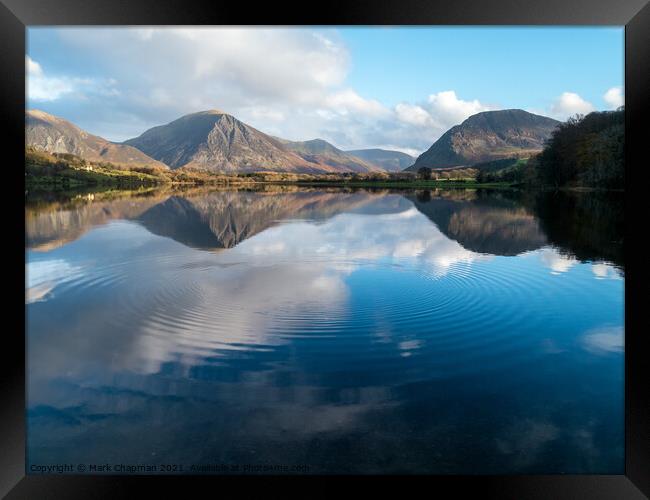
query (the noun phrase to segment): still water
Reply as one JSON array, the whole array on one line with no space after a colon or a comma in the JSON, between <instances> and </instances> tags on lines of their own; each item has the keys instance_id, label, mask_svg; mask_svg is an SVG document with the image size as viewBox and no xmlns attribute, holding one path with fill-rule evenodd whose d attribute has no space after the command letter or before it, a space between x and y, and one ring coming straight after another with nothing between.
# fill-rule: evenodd
<instances>
[{"instance_id":1,"label":"still water","mask_svg":"<svg viewBox=\"0 0 650 500\"><path fill-rule=\"evenodd\" d=\"M170 191L143 193L104 193L28 198L26 205L26 293L28 360L28 471L52 463L123 465L121 472L255 472L501 474L520 473L624 473L624 284L622 197L592 193L544 194L460 190L389 192L275 188L262 191Z\"/></svg>"}]
</instances>

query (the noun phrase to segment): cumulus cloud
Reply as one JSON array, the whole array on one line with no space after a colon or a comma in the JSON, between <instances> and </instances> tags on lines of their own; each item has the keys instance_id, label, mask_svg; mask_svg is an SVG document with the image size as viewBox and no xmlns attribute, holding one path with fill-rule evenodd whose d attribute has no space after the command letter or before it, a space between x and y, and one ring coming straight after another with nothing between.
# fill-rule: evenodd
<instances>
[{"instance_id":1,"label":"cumulus cloud","mask_svg":"<svg viewBox=\"0 0 650 500\"><path fill-rule=\"evenodd\" d=\"M428 101L430 108L430 113L435 117L441 127L447 128L460 123L470 116L480 112L489 110L493 108L482 103L475 99L471 101L466 101L459 99L453 90L439 92L429 96Z\"/></svg>"},{"instance_id":2,"label":"cumulus cloud","mask_svg":"<svg viewBox=\"0 0 650 500\"><path fill-rule=\"evenodd\" d=\"M430 114L420 106L403 103L399 103L395 108L395 112L398 120L409 125L422 126L433 126L433 120Z\"/></svg>"},{"instance_id":3,"label":"cumulus cloud","mask_svg":"<svg viewBox=\"0 0 650 500\"><path fill-rule=\"evenodd\" d=\"M28 56L26 56L26 71L29 76L33 76L35 77L42 76L42 69L39 63L33 60Z\"/></svg>"},{"instance_id":4,"label":"cumulus cloud","mask_svg":"<svg viewBox=\"0 0 650 500\"><path fill-rule=\"evenodd\" d=\"M35 102L50 102L59 100L71 94L76 94L77 98L84 100L88 99L89 94L94 94L101 97L120 95L115 86L117 82L113 79L101 80L96 79L64 76L50 76L45 73L41 65L28 56L26 56L25 64L26 72L27 95L29 99Z\"/></svg>"},{"instance_id":5,"label":"cumulus cloud","mask_svg":"<svg viewBox=\"0 0 650 500\"><path fill-rule=\"evenodd\" d=\"M66 79L46 77L40 64L26 55L26 69L27 91L30 98L35 101L50 101L55 100L66 94L70 93L74 90L74 86L70 80Z\"/></svg>"},{"instance_id":6,"label":"cumulus cloud","mask_svg":"<svg viewBox=\"0 0 650 500\"><path fill-rule=\"evenodd\" d=\"M587 114L595 110L595 108L592 103L588 102L576 93L570 92L564 92L555 100L550 109L551 115L558 119L564 120L577 114Z\"/></svg>"},{"instance_id":7,"label":"cumulus cloud","mask_svg":"<svg viewBox=\"0 0 650 500\"><path fill-rule=\"evenodd\" d=\"M610 109L615 109L619 107L624 105L624 101L623 88L620 86L616 87L613 87L607 90L603 96L604 100Z\"/></svg>"},{"instance_id":8,"label":"cumulus cloud","mask_svg":"<svg viewBox=\"0 0 650 500\"><path fill-rule=\"evenodd\" d=\"M361 96L351 89L346 89L341 91L333 93L327 96L324 101L327 106L340 114L345 115L351 112L361 113L365 115L373 117L386 116L389 110L376 100L366 99Z\"/></svg>"},{"instance_id":9,"label":"cumulus cloud","mask_svg":"<svg viewBox=\"0 0 650 500\"><path fill-rule=\"evenodd\" d=\"M382 111L379 102L364 98L344 85L349 67L349 54L333 30L224 28L126 28L92 29L66 28L55 31L67 51L74 55L80 67L99 63L105 75L119 82L120 94L108 99L96 99L84 104L86 108L93 108L96 123L121 123L126 125L91 131L115 140L127 139L137 128L139 133L152 126L168 122L184 114L212 108L222 109L265 131L283 121L289 122L288 132L298 136L302 122L309 133L322 118L315 113L317 109L324 107L335 115L366 113L375 116ZM71 114L77 108L67 107ZM30 98L39 97L30 91Z\"/></svg>"},{"instance_id":10,"label":"cumulus cloud","mask_svg":"<svg viewBox=\"0 0 650 500\"><path fill-rule=\"evenodd\" d=\"M482 103L477 100L467 101L458 98L454 90L448 90L429 95L426 103L418 105L403 103L398 104L395 109L398 120L408 124L436 129L442 129L446 130L451 127L461 123L470 116L493 108Z\"/></svg>"}]
</instances>

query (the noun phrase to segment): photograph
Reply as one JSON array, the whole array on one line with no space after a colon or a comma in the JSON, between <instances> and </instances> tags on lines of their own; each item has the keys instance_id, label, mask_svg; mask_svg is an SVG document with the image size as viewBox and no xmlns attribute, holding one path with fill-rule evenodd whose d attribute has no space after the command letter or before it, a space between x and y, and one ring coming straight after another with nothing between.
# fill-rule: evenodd
<instances>
[{"instance_id":1,"label":"photograph","mask_svg":"<svg viewBox=\"0 0 650 500\"><path fill-rule=\"evenodd\" d=\"M624 244L626 26L403 25L201 26L172 25L90 26L42 24L25 27L24 194L25 262L25 474L34 475L626 475L626 276Z\"/></svg>"}]
</instances>

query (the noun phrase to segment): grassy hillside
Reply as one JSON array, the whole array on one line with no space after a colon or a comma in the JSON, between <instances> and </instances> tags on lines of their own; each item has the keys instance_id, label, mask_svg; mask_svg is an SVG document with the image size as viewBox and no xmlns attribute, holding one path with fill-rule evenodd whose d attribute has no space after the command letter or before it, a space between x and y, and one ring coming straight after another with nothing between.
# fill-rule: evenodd
<instances>
[{"instance_id":1,"label":"grassy hillside","mask_svg":"<svg viewBox=\"0 0 650 500\"><path fill-rule=\"evenodd\" d=\"M153 167L132 167L128 170L109 163L87 161L70 154L53 154L37 151L31 148L26 148L25 157L25 175L26 185L33 188L40 187L51 189L90 185L106 185L124 187L137 185L158 184L166 181L163 170Z\"/></svg>"}]
</instances>

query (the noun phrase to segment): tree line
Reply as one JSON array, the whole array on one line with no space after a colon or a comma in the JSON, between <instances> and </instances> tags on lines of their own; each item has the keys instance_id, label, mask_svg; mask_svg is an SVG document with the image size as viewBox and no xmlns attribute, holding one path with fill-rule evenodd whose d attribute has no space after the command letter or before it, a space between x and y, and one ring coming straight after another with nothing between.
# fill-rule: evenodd
<instances>
[{"instance_id":1,"label":"tree line","mask_svg":"<svg viewBox=\"0 0 650 500\"><path fill-rule=\"evenodd\" d=\"M541 181L545 184L557 187L571 185L610 188L624 188L624 108L622 107L615 111L593 112L585 116L576 116L558 126L537 158L537 169Z\"/></svg>"}]
</instances>

